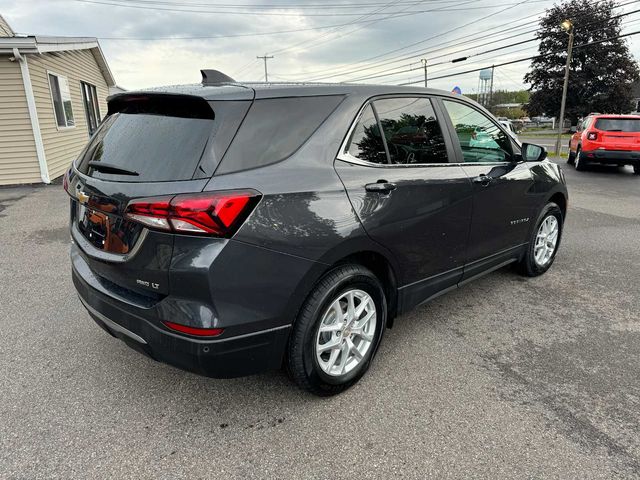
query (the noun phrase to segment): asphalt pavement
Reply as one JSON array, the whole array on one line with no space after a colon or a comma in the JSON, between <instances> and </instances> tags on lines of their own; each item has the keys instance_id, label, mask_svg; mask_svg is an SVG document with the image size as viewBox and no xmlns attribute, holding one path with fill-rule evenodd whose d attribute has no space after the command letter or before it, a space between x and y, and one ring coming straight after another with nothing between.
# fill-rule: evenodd
<instances>
[{"instance_id":1,"label":"asphalt pavement","mask_svg":"<svg viewBox=\"0 0 640 480\"><path fill-rule=\"evenodd\" d=\"M528 280L505 268L400 317L386 334L370 372L353 388L336 398L320 399L298 390L281 371L232 380L217 380L196 376L147 359L102 331L90 319L77 298L70 277L67 222L68 201L60 186L0 188L0 479L153 478L293 478L477 478L544 479L639 478L640 472L640 178L629 169L597 168L581 173L565 167L570 193L568 217L560 251L552 269L544 276Z\"/></svg>"}]
</instances>

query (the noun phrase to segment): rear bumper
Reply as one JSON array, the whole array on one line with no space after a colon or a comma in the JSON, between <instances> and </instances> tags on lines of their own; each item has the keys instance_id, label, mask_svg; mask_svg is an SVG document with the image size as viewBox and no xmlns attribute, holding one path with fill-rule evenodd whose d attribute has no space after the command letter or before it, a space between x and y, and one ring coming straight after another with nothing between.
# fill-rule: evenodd
<instances>
[{"instance_id":1,"label":"rear bumper","mask_svg":"<svg viewBox=\"0 0 640 480\"><path fill-rule=\"evenodd\" d=\"M605 163L623 165L629 165L640 164L640 151L629 151L607 150L593 150L589 151L583 151L582 153L587 161L591 161Z\"/></svg>"},{"instance_id":2,"label":"rear bumper","mask_svg":"<svg viewBox=\"0 0 640 480\"><path fill-rule=\"evenodd\" d=\"M120 302L116 302L89 286L74 268L72 272L73 280L79 296L92 319L109 334L122 340L130 347L154 359L188 371L215 378L228 378L249 375L271 369L276 369L281 366L290 327L287 325L228 338L216 339L204 339L192 338L173 333L126 309Z\"/></svg>"},{"instance_id":3,"label":"rear bumper","mask_svg":"<svg viewBox=\"0 0 640 480\"><path fill-rule=\"evenodd\" d=\"M155 301L144 302L98 275L90 266L89 260L77 245L71 244L72 278L79 297L93 319L108 333L123 340L132 348L156 360L203 375L222 378L242 376L279 368L282 364L291 325L299 306L293 300L295 291L313 280L317 263L238 242L229 242L209 249L212 255L206 256L206 249L189 248L180 258L187 266L175 261L172 266L173 294ZM214 338L200 338L175 332L164 325L163 320L201 328L224 328L223 334ZM201 270L190 255L204 262Z\"/></svg>"}]
</instances>

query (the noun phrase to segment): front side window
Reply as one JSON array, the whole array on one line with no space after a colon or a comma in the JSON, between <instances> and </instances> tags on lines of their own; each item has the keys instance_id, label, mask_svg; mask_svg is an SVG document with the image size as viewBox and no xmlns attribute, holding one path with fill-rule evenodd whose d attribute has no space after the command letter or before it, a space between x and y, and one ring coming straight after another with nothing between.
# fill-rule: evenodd
<instances>
[{"instance_id":1,"label":"front side window","mask_svg":"<svg viewBox=\"0 0 640 480\"><path fill-rule=\"evenodd\" d=\"M360 118L351 136L348 152L354 157L367 162L380 164L384 164L388 163L386 153L376 118L371 105L367 105Z\"/></svg>"},{"instance_id":2,"label":"front side window","mask_svg":"<svg viewBox=\"0 0 640 480\"><path fill-rule=\"evenodd\" d=\"M48 73L49 81L56 120L58 127L73 127L75 124L70 93L68 81L66 77Z\"/></svg>"},{"instance_id":3,"label":"front side window","mask_svg":"<svg viewBox=\"0 0 640 480\"><path fill-rule=\"evenodd\" d=\"M448 163L447 154L444 138L430 100L425 98L389 98L375 101L374 105L387 143L391 164L417 164Z\"/></svg>"},{"instance_id":4,"label":"front side window","mask_svg":"<svg viewBox=\"0 0 640 480\"><path fill-rule=\"evenodd\" d=\"M100 112L98 102L96 86L81 81L81 87L87 122L89 133L91 135L95 132L100 122Z\"/></svg>"},{"instance_id":5,"label":"front side window","mask_svg":"<svg viewBox=\"0 0 640 480\"><path fill-rule=\"evenodd\" d=\"M513 156L510 139L489 117L465 104L458 102L443 100L444 106L450 117L459 141L465 163L476 163L507 162L512 161Z\"/></svg>"}]
</instances>

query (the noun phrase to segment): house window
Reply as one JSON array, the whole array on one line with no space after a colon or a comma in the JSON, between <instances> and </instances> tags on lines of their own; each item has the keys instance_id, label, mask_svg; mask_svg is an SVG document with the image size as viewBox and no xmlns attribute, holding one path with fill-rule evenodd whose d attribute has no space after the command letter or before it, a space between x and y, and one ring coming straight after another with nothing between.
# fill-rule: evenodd
<instances>
[{"instance_id":1,"label":"house window","mask_svg":"<svg viewBox=\"0 0 640 480\"><path fill-rule=\"evenodd\" d=\"M85 82L81 82L81 87L85 111L89 133L91 135L95 132L101 120L96 87Z\"/></svg>"},{"instance_id":2,"label":"house window","mask_svg":"<svg viewBox=\"0 0 640 480\"><path fill-rule=\"evenodd\" d=\"M49 80L52 98L55 112L56 120L58 127L74 127L75 125L68 81L66 77L49 73Z\"/></svg>"}]
</instances>

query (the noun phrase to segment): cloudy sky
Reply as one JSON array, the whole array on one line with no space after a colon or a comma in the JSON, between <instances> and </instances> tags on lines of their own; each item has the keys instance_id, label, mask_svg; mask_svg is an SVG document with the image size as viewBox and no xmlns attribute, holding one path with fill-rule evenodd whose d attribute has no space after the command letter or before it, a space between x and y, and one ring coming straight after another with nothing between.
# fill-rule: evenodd
<instances>
[{"instance_id":1,"label":"cloudy sky","mask_svg":"<svg viewBox=\"0 0 640 480\"><path fill-rule=\"evenodd\" d=\"M263 80L264 65L257 55L274 55L268 64L271 81L354 81L396 84L420 80L424 77L420 58L428 58L429 77L437 77L529 56L536 53L536 43L527 43L487 54L489 49L532 38L538 16L555 2L547 0L274 0L21 0L0 0L0 12L16 32L30 34L98 37L118 84L128 89L162 85L198 82L200 68L217 68L239 80ZM521 88L527 62L496 68L495 88L511 90ZM478 86L478 72L431 80L429 86L450 90L459 85L466 94L475 92ZM640 30L640 13L625 18L624 32ZM628 40L632 53L640 59L640 39L639 35ZM639 9L640 2L621 1L619 12ZM452 65L451 60L464 56L471 58Z\"/></svg>"}]
</instances>

